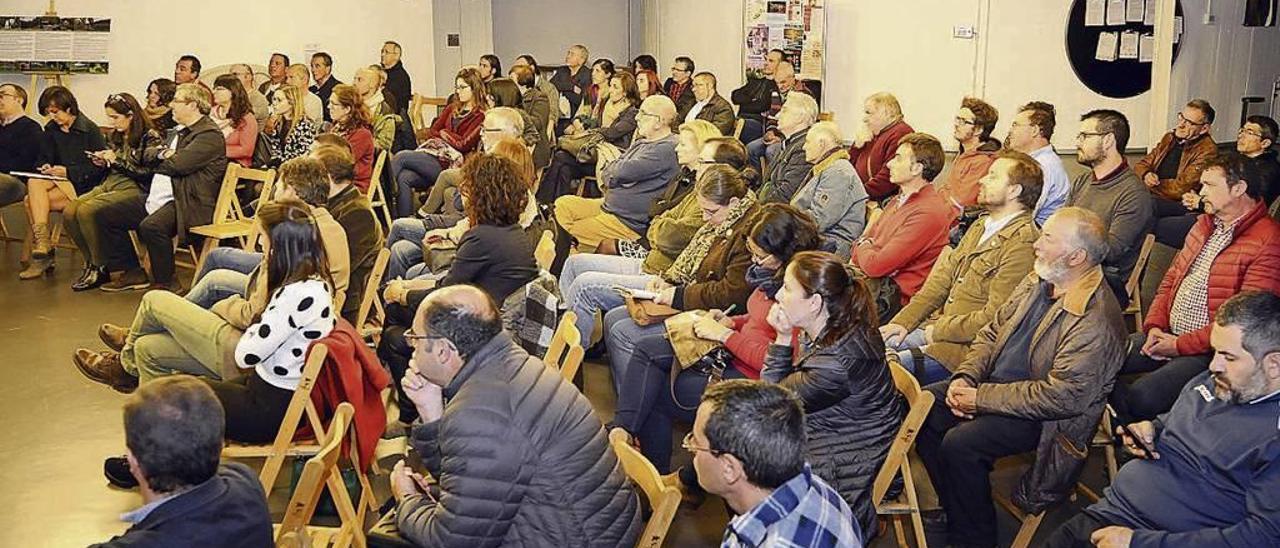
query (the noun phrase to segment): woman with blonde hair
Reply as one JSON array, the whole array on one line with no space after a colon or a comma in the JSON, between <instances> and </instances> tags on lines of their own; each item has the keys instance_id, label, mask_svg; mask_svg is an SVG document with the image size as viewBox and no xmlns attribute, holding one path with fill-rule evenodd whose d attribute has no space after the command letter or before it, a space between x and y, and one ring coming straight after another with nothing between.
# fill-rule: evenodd
<instances>
[{"instance_id":1,"label":"woman with blonde hair","mask_svg":"<svg viewBox=\"0 0 1280 548\"><path fill-rule=\"evenodd\" d=\"M331 132L346 139L350 147L355 163L356 177L354 183L364 194L368 192L374 158L374 146L371 115L362 98L354 86L347 84L339 84L334 87L330 97L328 106L333 125Z\"/></svg>"},{"instance_id":2,"label":"woman with blonde hair","mask_svg":"<svg viewBox=\"0 0 1280 548\"><path fill-rule=\"evenodd\" d=\"M319 126L306 116L304 95L310 92L289 84L284 84L273 93L271 106L273 114L268 120L263 132L272 146L273 154L272 164L277 164L307 154L316 137L320 132Z\"/></svg>"}]
</instances>

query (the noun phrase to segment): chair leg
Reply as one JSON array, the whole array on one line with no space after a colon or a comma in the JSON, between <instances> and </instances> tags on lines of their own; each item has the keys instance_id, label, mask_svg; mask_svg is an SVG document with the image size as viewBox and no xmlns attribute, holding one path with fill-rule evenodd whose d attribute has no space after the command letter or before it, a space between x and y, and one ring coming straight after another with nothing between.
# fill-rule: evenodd
<instances>
[{"instance_id":1,"label":"chair leg","mask_svg":"<svg viewBox=\"0 0 1280 548\"><path fill-rule=\"evenodd\" d=\"M927 541L925 537L921 512L913 474L911 470L910 461L910 454L907 459L900 468L903 481L906 498L912 511L910 518L916 541L917 548L927 548Z\"/></svg>"},{"instance_id":2,"label":"chair leg","mask_svg":"<svg viewBox=\"0 0 1280 548\"><path fill-rule=\"evenodd\" d=\"M1041 512L1033 515L1029 515L1024 518L1016 536L1010 548L1025 548L1029 547L1040 524L1044 517L1045 512Z\"/></svg>"},{"instance_id":3,"label":"chair leg","mask_svg":"<svg viewBox=\"0 0 1280 548\"><path fill-rule=\"evenodd\" d=\"M900 548L909 548L907 541L906 543L905 529L903 525L904 515L892 515L890 518L892 522L895 536L897 540L897 546Z\"/></svg>"}]
</instances>

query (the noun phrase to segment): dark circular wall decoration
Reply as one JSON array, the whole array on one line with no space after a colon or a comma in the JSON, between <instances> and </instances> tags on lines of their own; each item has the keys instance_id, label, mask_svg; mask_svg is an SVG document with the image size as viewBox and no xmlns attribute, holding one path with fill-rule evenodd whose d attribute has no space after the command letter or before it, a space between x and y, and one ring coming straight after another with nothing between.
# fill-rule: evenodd
<instances>
[{"instance_id":1,"label":"dark circular wall decoration","mask_svg":"<svg viewBox=\"0 0 1280 548\"><path fill-rule=\"evenodd\" d=\"M1141 62L1137 59L1118 59L1108 62L1095 59L1097 43L1100 35L1104 32L1136 31L1140 33L1154 33L1154 28L1141 22L1127 22L1122 25L1087 27L1085 23L1086 0L1073 0L1066 27L1066 49L1071 66L1078 79L1091 90L1101 95L1112 98L1129 98L1147 91L1151 88L1151 63ZM1175 14L1183 17L1183 10L1180 2L1175 0ZM1174 43L1173 56L1175 63L1182 43ZM1184 17L1184 36L1187 23Z\"/></svg>"}]
</instances>

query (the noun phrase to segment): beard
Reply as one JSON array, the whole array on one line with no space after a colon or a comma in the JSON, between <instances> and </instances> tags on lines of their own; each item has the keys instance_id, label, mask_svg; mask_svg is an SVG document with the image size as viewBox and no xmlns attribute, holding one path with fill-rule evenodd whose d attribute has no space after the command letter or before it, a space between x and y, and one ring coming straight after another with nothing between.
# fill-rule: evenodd
<instances>
[{"instance_id":1,"label":"beard","mask_svg":"<svg viewBox=\"0 0 1280 548\"><path fill-rule=\"evenodd\" d=\"M1078 163L1091 168L1098 164L1104 156L1100 149L1092 152L1082 148L1077 150L1077 159Z\"/></svg>"},{"instance_id":2,"label":"beard","mask_svg":"<svg viewBox=\"0 0 1280 548\"><path fill-rule=\"evenodd\" d=\"M1247 403L1266 394L1266 379L1265 374L1261 367L1257 367L1253 373L1238 386L1233 385L1223 374L1215 373L1211 374L1214 384L1214 393L1217 398L1235 404Z\"/></svg>"},{"instance_id":3,"label":"beard","mask_svg":"<svg viewBox=\"0 0 1280 548\"><path fill-rule=\"evenodd\" d=\"M1047 261L1037 257L1034 262L1033 267L1034 272L1039 278L1052 284L1057 284L1071 267L1068 263L1069 255L1065 253L1056 258Z\"/></svg>"}]
</instances>

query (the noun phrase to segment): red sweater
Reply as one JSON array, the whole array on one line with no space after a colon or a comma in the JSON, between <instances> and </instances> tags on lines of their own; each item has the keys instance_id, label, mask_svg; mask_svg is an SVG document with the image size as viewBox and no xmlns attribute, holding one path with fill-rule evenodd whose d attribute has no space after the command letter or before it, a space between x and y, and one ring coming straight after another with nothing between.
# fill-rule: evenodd
<instances>
[{"instance_id":1,"label":"red sweater","mask_svg":"<svg viewBox=\"0 0 1280 548\"><path fill-rule=\"evenodd\" d=\"M851 147L849 151L851 161L871 200L879 200L896 192L898 188L890 182L887 163L895 154L901 137L913 132L913 128L901 120L884 129L862 148Z\"/></svg>"},{"instance_id":2,"label":"red sweater","mask_svg":"<svg viewBox=\"0 0 1280 548\"><path fill-rule=\"evenodd\" d=\"M342 135L348 141L355 163L355 178L354 185L358 187L362 193L367 193L371 178L375 152L373 137L370 129L361 127Z\"/></svg>"},{"instance_id":3,"label":"red sweater","mask_svg":"<svg viewBox=\"0 0 1280 548\"><path fill-rule=\"evenodd\" d=\"M240 126L232 129L229 133L225 135L226 154L228 161L234 161L245 167L251 167L253 155L255 150L259 127L256 118L251 114L246 114L242 119Z\"/></svg>"},{"instance_id":4,"label":"red sweater","mask_svg":"<svg viewBox=\"0 0 1280 548\"><path fill-rule=\"evenodd\" d=\"M1210 268L1208 283L1208 300L1209 324L1198 330L1178 336L1176 343L1178 354L1182 356L1211 353L1210 333L1216 311L1227 299L1244 290L1261 290L1280 294L1280 225L1268 216L1265 204L1260 202L1235 225L1233 241L1217 255ZM1168 332L1171 306L1177 290L1214 229L1213 215L1200 215L1162 281L1144 324L1144 332L1156 327Z\"/></svg>"},{"instance_id":5,"label":"red sweater","mask_svg":"<svg viewBox=\"0 0 1280 548\"><path fill-rule=\"evenodd\" d=\"M955 157L950 171L938 180L936 185L942 195L950 202L954 202L960 209L976 206L979 192L979 182L987 173L994 162L1001 146L997 140L987 140L975 149L962 152Z\"/></svg>"},{"instance_id":6,"label":"red sweater","mask_svg":"<svg viewBox=\"0 0 1280 548\"><path fill-rule=\"evenodd\" d=\"M463 116L456 119L457 103L450 103L435 120L423 139L438 138L442 139L459 152L465 155L475 150L480 140L481 131L485 115L483 110L475 109Z\"/></svg>"},{"instance_id":7,"label":"red sweater","mask_svg":"<svg viewBox=\"0 0 1280 548\"><path fill-rule=\"evenodd\" d=\"M338 319L336 326L328 336L315 342L325 344L329 351L311 394L311 399L320 415L325 428L329 428L329 421L339 404L349 401L354 407L353 421L356 429L355 440L362 468L368 469L378 442L386 427L386 414L381 398L381 391L390 385L391 379L389 374L350 323L343 319ZM309 424L299 429L299 434L310 433ZM343 455L347 454L349 439L344 442Z\"/></svg>"},{"instance_id":8,"label":"red sweater","mask_svg":"<svg viewBox=\"0 0 1280 548\"><path fill-rule=\"evenodd\" d=\"M733 332L725 342L725 347L734 355L733 366L751 379L759 379L768 348L775 338L775 329L767 322L767 317L774 302L761 289L756 289L749 297L747 304L747 314L731 317L734 322Z\"/></svg>"},{"instance_id":9,"label":"red sweater","mask_svg":"<svg viewBox=\"0 0 1280 548\"><path fill-rule=\"evenodd\" d=\"M934 188L931 183L912 195L903 204L897 197L887 200L883 214L854 246L851 262L871 278L891 277L899 286L903 305L921 288L940 252L948 243L948 232L958 213Z\"/></svg>"}]
</instances>

